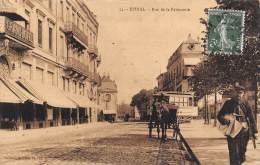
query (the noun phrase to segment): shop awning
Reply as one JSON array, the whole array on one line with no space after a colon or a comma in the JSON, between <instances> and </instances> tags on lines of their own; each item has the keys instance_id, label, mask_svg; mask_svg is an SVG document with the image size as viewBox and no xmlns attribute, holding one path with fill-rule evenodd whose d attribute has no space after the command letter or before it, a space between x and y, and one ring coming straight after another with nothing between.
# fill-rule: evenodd
<instances>
[{"instance_id":1,"label":"shop awning","mask_svg":"<svg viewBox=\"0 0 260 165\"><path fill-rule=\"evenodd\" d=\"M49 105L54 107L67 108L76 108L76 104L74 103L69 99L67 97L63 91L62 91L57 87L52 86L34 82L30 81L27 81L23 79L19 79L18 82L23 85L26 89L36 97Z\"/></svg>"},{"instance_id":2,"label":"shop awning","mask_svg":"<svg viewBox=\"0 0 260 165\"><path fill-rule=\"evenodd\" d=\"M70 94L66 93L67 97L75 103L78 107L85 108L94 108L96 107L95 103L91 101L88 97L89 96L82 96L69 93Z\"/></svg>"},{"instance_id":3,"label":"shop awning","mask_svg":"<svg viewBox=\"0 0 260 165\"><path fill-rule=\"evenodd\" d=\"M4 79L0 78L0 103L23 103L24 100L20 98L19 97L9 83Z\"/></svg>"},{"instance_id":4,"label":"shop awning","mask_svg":"<svg viewBox=\"0 0 260 165\"><path fill-rule=\"evenodd\" d=\"M38 104L43 104L43 102L38 99L31 94L29 94L31 93L17 84L15 79L9 78L0 78L1 80L1 88L0 86L1 93L1 97L4 97L0 99L0 102L15 103L23 103L27 101L29 101ZM13 96L17 97L16 98L15 101ZM19 101L16 100L18 99Z\"/></svg>"},{"instance_id":5,"label":"shop awning","mask_svg":"<svg viewBox=\"0 0 260 165\"><path fill-rule=\"evenodd\" d=\"M27 101L33 102L33 103L42 105L43 103L43 101L39 100L37 97L33 96L34 95L29 92L31 91L25 90L27 89L22 86L20 86L18 81L14 81L16 82L10 82L20 91L21 91L26 98Z\"/></svg>"},{"instance_id":6,"label":"shop awning","mask_svg":"<svg viewBox=\"0 0 260 165\"><path fill-rule=\"evenodd\" d=\"M87 99L87 96L79 96L74 94L70 94L66 93L67 97L77 105L78 107L85 108L89 107L89 103L90 104L88 97Z\"/></svg>"}]
</instances>

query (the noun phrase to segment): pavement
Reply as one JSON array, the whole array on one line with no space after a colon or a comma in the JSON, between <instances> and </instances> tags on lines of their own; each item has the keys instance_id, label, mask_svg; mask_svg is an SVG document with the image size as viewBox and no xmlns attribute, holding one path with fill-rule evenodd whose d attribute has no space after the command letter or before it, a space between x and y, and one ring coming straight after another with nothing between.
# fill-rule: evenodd
<instances>
[{"instance_id":1,"label":"pavement","mask_svg":"<svg viewBox=\"0 0 260 165\"><path fill-rule=\"evenodd\" d=\"M129 122L125 123L94 123L71 126L56 127L41 129L34 129L19 131L0 131L0 144L1 148L0 153L0 165L167 165L189 164L184 159L185 153L178 149L178 144L174 141L168 141L163 143L154 136L153 138L148 138L148 130L147 123Z\"/></svg>"},{"instance_id":2,"label":"pavement","mask_svg":"<svg viewBox=\"0 0 260 165\"><path fill-rule=\"evenodd\" d=\"M182 153L178 150L173 140L163 144L155 138L156 134L155 131L153 132L154 138L148 138L148 129L146 123L138 123L134 122L124 123L112 123L101 122L70 126L57 127L41 129L34 129L19 131L8 131L0 130L0 144L1 148L0 153L0 164L3 165L155 165L176 164L176 160L178 160ZM202 165L229 165L229 160L226 138L217 128L210 125L205 125L202 120L194 120L190 123L181 124L180 128L183 135L200 161ZM247 162L242 165L260 165L260 142L258 139L256 151L253 149L252 142L249 142L247 154ZM171 135L170 129L167 135Z\"/></svg>"},{"instance_id":3,"label":"pavement","mask_svg":"<svg viewBox=\"0 0 260 165\"><path fill-rule=\"evenodd\" d=\"M213 124L205 125L203 120L193 120L189 123L181 124L180 128L183 135L200 161L202 165L229 165L228 147L227 144L226 137L219 131L217 127L213 127ZM249 142L247 149L246 155L246 159L247 161L242 165L260 165L260 139L258 138L256 142L257 148L253 150L253 145L251 139ZM259 120L258 125L260 122L260 118Z\"/></svg>"}]
</instances>

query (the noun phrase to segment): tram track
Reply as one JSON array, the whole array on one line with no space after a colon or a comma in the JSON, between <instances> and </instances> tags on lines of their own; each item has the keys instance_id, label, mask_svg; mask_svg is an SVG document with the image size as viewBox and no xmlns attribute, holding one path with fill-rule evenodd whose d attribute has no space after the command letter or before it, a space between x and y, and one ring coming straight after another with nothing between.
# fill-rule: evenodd
<instances>
[{"instance_id":1,"label":"tram track","mask_svg":"<svg viewBox=\"0 0 260 165\"><path fill-rule=\"evenodd\" d=\"M185 139L179 131L178 134L178 138L176 139L169 139L165 141L160 141L159 149L158 150L158 154L157 158L156 165L200 165L200 163L196 156L193 152L188 144Z\"/></svg>"}]
</instances>

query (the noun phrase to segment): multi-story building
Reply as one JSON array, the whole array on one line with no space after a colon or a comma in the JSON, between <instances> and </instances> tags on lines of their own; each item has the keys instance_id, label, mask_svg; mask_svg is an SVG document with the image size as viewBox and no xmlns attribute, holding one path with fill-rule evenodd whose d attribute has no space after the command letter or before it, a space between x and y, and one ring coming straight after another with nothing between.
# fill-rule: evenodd
<instances>
[{"instance_id":1,"label":"multi-story building","mask_svg":"<svg viewBox=\"0 0 260 165\"><path fill-rule=\"evenodd\" d=\"M171 91L188 92L192 90L191 78L193 75L192 71L193 67L203 60L202 49L202 48L199 42L193 39L192 38L190 34L189 35L186 41L182 42L180 45L168 60L167 70L168 71L162 74L161 74L157 77L158 85L159 90L166 91Z\"/></svg>"},{"instance_id":2,"label":"multi-story building","mask_svg":"<svg viewBox=\"0 0 260 165\"><path fill-rule=\"evenodd\" d=\"M99 106L104 116L104 120L111 121L111 120L115 120L117 116L118 105L117 98L117 86L115 81L111 80L110 76L103 76L101 80L101 85L98 90L99 98Z\"/></svg>"},{"instance_id":3,"label":"multi-story building","mask_svg":"<svg viewBox=\"0 0 260 165\"><path fill-rule=\"evenodd\" d=\"M2 0L0 6L0 119L2 128L12 127L27 128L35 128L96 121L97 115L97 91L98 77L97 68L101 61L100 55L97 48L98 24L95 16L86 5L83 0Z\"/></svg>"}]
</instances>

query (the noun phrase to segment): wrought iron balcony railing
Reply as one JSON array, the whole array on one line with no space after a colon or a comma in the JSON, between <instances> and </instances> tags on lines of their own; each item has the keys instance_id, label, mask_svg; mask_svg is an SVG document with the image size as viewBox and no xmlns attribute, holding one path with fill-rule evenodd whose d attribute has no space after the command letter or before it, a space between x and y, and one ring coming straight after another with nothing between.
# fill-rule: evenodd
<instances>
[{"instance_id":1,"label":"wrought iron balcony railing","mask_svg":"<svg viewBox=\"0 0 260 165\"><path fill-rule=\"evenodd\" d=\"M66 34L71 35L71 34L74 36L68 36L71 37L76 37L79 41L80 39L80 44L84 43L82 44L84 45L82 45L85 49L87 45L88 47L88 38L86 34L82 31L72 22L66 22L65 25L65 29L64 29Z\"/></svg>"},{"instance_id":2,"label":"wrought iron balcony railing","mask_svg":"<svg viewBox=\"0 0 260 165\"><path fill-rule=\"evenodd\" d=\"M66 65L67 69L71 69L76 71L77 72L82 74L88 77L90 76L89 67L78 60L74 58L70 57L65 61L65 67Z\"/></svg>"},{"instance_id":3,"label":"wrought iron balcony railing","mask_svg":"<svg viewBox=\"0 0 260 165\"><path fill-rule=\"evenodd\" d=\"M15 39L21 42L27 46L29 46L28 48L34 47L33 46L33 33L26 29L22 26L13 21L8 18L4 16L0 16L0 36L1 34L4 35L6 37Z\"/></svg>"}]
</instances>

